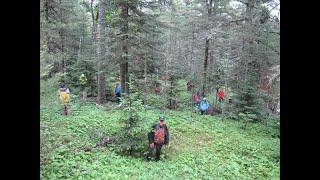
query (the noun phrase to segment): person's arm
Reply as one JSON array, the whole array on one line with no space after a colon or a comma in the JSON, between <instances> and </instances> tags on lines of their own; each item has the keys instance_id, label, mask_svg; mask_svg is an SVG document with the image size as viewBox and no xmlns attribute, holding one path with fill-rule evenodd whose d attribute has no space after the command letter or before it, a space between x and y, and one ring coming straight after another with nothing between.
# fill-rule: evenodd
<instances>
[{"instance_id":1,"label":"person's arm","mask_svg":"<svg viewBox=\"0 0 320 180\"><path fill-rule=\"evenodd\" d=\"M150 131L148 135L149 142L148 147L153 148L154 148L154 131Z\"/></svg>"},{"instance_id":2,"label":"person's arm","mask_svg":"<svg viewBox=\"0 0 320 180\"><path fill-rule=\"evenodd\" d=\"M149 145L150 143L151 145L154 141L154 132L152 131L151 130L148 134Z\"/></svg>"}]
</instances>

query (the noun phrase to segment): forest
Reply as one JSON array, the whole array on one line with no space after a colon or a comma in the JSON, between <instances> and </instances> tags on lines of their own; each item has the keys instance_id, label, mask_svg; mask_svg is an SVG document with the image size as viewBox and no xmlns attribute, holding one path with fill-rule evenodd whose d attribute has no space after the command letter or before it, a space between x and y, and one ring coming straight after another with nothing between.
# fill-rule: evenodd
<instances>
[{"instance_id":1,"label":"forest","mask_svg":"<svg viewBox=\"0 0 320 180\"><path fill-rule=\"evenodd\" d=\"M280 0L40 0L40 179L248 179L280 179ZM162 129L164 123L164 145L158 142L158 128Z\"/></svg>"}]
</instances>

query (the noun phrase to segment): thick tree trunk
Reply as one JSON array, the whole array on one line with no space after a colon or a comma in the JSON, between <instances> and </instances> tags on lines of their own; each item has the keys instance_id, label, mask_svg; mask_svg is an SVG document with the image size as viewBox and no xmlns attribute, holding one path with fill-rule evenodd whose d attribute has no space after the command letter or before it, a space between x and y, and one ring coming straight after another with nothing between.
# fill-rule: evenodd
<instances>
[{"instance_id":1,"label":"thick tree trunk","mask_svg":"<svg viewBox=\"0 0 320 180\"><path fill-rule=\"evenodd\" d=\"M204 79L203 86L203 92L206 92L207 78L207 68L208 64L209 48L209 39L206 39L205 48L204 66L203 79L204 77L203 81ZM210 19L212 12L212 6L213 0L209 0L211 1L207 2L208 17L208 21ZM209 32L209 25L207 29Z\"/></svg>"},{"instance_id":2,"label":"thick tree trunk","mask_svg":"<svg viewBox=\"0 0 320 180\"><path fill-rule=\"evenodd\" d=\"M60 10L60 19L61 27L59 31L59 33L61 40L61 46L62 60L60 72L61 70L64 74L65 70L65 66L64 51L65 46L64 43L65 39L64 38L64 34L63 30L64 31L62 27L62 24L64 24L63 18L62 7L62 0L59 0Z\"/></svg>"},{"instance_id":3,"label":"thick tree trunk","mask_svg":"<svg viewBox=\"0 0 320 180\"><path fill-rule=\"evenodd\" d=\"M245 31L244 46L244 50L246 55L244 59L245 62L244 63L245 69L244 76L245 82L247 79L247 75L249 70L251 70L248 66L252 61L252 46L253 42L252 31L252 18L253 20L252 12L254 5L254 0L248 0L246 4L245 21Z\"/></svg>"},{"instance_id":4,"label":"thick tree trunk","mask_svg":"<svg viewBox=\"0 0 320 180\"><path fill-rule=\"evenodd\" d=\"M98 12L95 17L95 13L93 7L93 1L95 0L91 0L91 7L92 23L93 23L92 26L92 36L94 51L94 59L96 58L98 53L97 42L97 26Z\"/></svg>"},{"instance_id":5,"label":"thick tree trunk","mask_svg":"<svg viewBox=\"0 0 320 180\"><path fill-rule=\"evenodd\" d=\"M127 34L122 37L122 44L121 42L122 48L122 53L120 67L120 73L121 85L122 91L126 92L124 93L129 93L129 87L128 83L129 79L128 66L128 27L128 8L127 4L121 4L121 17L122 17L124 21L122 29L121 28L122 34Z\"/></svg>"},{"instance_id":6,"label":"thick tree trunk","mask_svg":"<svg viewBox=\"0 0 320 180\"><path fill-rule=\"evenodd\" d=\"M99 43L98 56L98 102L99 104L103 104L106 103L105 81L105 68L106 70L105 63L106 59L105 36L105 0L99 0L99 16L98 39Z\"/></svg>"},{"instance_id":7,"label":"thick tree trunk","mask_svg":"<svg viewBox=\"0 0 320 180\"><path fill-rule=\"evenodd\" d=\"M203 88L203 92L207 91L206 90L207 78L207 73L208 59L209 43L209 39L206 40L205 49L205 54L204 65L203 78L204 76Z\"/></svg>"}]
</instances>

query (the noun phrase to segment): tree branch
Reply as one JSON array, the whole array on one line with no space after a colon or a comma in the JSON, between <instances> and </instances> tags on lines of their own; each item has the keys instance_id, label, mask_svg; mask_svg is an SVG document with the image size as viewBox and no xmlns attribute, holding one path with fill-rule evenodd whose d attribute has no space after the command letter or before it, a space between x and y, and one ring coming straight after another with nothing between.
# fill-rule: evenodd
<instances>
[{"instance_id":1,"label":"tree branch","mask_svg":"<svg viewBox=\"0 0 320 180\"><path fill-rule=\"evenodd\" d=\"M273 8L268 11L269 13L278 6L280 5L280 1L278 4L273 7Z\"/></svg>"},{"instance_id":2,"label":"tree branch","mask_svg":"<svg viewBox=\"0 0 320 180\"><path fill-rule=\"evenodd\" d=\"M234 0L240 2L244 4L248 4L248 2L245 2L241 0Z\"/></svg>"},{"instance_id":3,"label":"tree branch","mask_svg":"<svg viewBox=\"0 0 320 180\"><path fill-rule=\"evenodd\" d=\"M91 8L92 19L94 22L95 19L93 9L93 1L95 0L91 0L90 6Z\"/></svg>"}]
</instances>

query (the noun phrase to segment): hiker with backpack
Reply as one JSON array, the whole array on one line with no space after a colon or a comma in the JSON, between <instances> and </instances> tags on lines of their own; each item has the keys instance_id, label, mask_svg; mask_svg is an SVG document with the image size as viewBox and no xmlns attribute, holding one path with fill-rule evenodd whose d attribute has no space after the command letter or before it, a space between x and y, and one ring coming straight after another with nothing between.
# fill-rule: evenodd
<instances>
[{"instance_id":1,"label":"hiker with backpack","mask_svg":"<svg viewBox=\"0 0 320 180\"><path fill-rule=\"evenodd\" d=\"M199 106L201 114L202 116L205 112L206 114L206 112L209 107L209 103L206 99L206 97L204 97L202 101L201 101Z\"/></svg>"},{"instance_id":2,"label":"hiker with backpack","mask_svg":"<svg viewBox=\"0 0 320 180\"><path fill-rule=\"evenodd\" d=\"M199 108L200 100L200 95L199 90L197 93L193 94L192 99L193 107L196 107L198 109Z\"/></svg>"},{"instance_id":3,"label":"hiker with backpack","mask_svg":"<svg viewBox=\"0 0 320 180\"><path fill-rule=\"evenodd\" d=\"M147 156L147 160L150 161L151 159L154 148L156 148L156 156L155 160L158 161L160 160L161 149L163 145L168 145L169 143L169 132L167 126L165 122L165 118L162 116L160 116L158 122L152 126L152 130L148 133L148 138L149 142Z\"/></svg>"},{"instance_id":4,"label":"hiker with backpack","mask_svg":"<svg viewBox=\"0 0 320 180\"><path fill-rule=\"evenodd\" d=\"M122 89L121 91L121 87L118 82L115 87L115 93L118 103L120 103L121 93Z\"/></svg>"},{"instance_id":5,"label":"hiker with backpack","mask_svg":"<svg viewBox=\"0 0 320 180\"><path fill-rule=\"evenodd\" d=\"M61 114L66 115L68 115L70 112L70 108L69 104L70 100L70 92L69 88L66 87L64 83L63 82L60 86L58 91L60 100L62 106L62 110Z\"/></svg>"},{"instance_id":6,"label":"hiker with backpack","mask_svg":"<svg viewBox=\"0 0 320 180\"><path fill-rule=\"evenodd\" d=\"M223 102L224 98L224 90L223 92L222 88L220 88L217 93L219 102Z\"/></svg>"}]
</instances>

